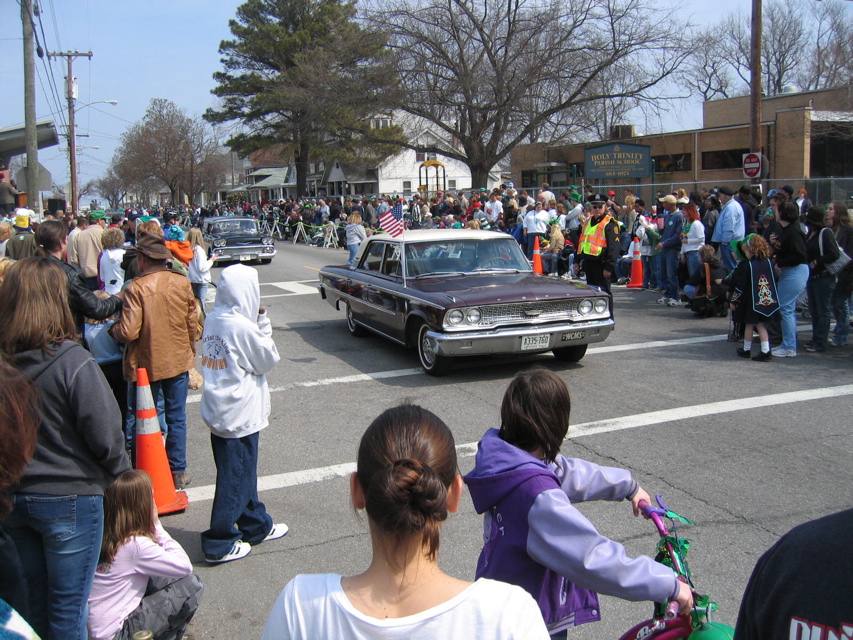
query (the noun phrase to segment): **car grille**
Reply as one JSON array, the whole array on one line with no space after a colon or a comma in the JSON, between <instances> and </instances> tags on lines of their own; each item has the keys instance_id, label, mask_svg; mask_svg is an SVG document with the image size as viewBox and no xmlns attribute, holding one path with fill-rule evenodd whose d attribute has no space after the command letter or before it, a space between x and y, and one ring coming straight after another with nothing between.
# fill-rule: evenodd
<instances>
[{"instance_id":1,"label":"car grille","mask_svg":"<svg viewBox=\"0 0 853 640\"><path fill-rule=\"evenodd\" d=\"M569 299L565 300L490 305L480 307L482 315L480 326L489 326L521 322L526 323L568 319L579 317L578 306L580 299Z\"/></svg>"}]
</instances>

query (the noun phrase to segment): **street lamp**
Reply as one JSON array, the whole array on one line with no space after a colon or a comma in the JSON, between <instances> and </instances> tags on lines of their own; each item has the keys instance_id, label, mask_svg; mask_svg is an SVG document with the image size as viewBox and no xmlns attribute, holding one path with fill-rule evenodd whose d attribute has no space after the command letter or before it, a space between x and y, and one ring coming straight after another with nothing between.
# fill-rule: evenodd
<instances>
[{"instance_id":1,"label":"street lamp","mask_svg":"<svg viewBox=\"0 0 853 640\"><path fill-rule=\"evenodd\" d=\"M87 107L97 104L109 104L114 106L118 104L118 100L104 100L91 102L75 108L73 95L69 92L69 125L68 129L69 147L71 190L71 207L74 214L78 214L78 191L76 145L75 114L79 111Z\"/></svg>"}]
</instances>

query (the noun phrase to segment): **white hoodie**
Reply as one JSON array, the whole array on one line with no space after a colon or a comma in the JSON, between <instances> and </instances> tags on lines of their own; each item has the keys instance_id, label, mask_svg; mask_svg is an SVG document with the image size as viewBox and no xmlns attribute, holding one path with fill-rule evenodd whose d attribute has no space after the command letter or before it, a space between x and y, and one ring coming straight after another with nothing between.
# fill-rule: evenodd
<instances>
[{"instance_id":1,"label":"white hoodie","mask_svg":"<svg viewBox=\"0 0 853 640\"><path fill-rule=\"evenodd\" d=\"M272 334L271 324L265 313L259 314L260 295L257 271L247 266L238 264L228 267L221 272L213 311L206 317L202 343L202 370L204 381L201 405L202 418L215 435L225 438L238 438L253 434L268 426L271 409L269 388L265 376L280 359Z\"/></svg>"}]
</instances>

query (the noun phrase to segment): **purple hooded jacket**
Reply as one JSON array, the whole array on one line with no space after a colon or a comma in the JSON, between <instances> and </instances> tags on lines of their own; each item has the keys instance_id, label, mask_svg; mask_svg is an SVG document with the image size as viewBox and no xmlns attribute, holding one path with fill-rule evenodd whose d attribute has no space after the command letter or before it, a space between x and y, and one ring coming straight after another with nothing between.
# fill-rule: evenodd
<instances>
[{"instance_id":1,"label":"purple hooded jacket","mask_svg":"<svg viewBox=\"0 0 853 640\"><path fill-rule=\"evenodd\" d=\"M464 478L478 513L484 513L484 547L479 557L476 576L499 580L520 586L529 592L538 603L550 633L600 619L597 592L635 601L646 600L664 602L678 594L678 582L672 570L646 556L629 558L623 546L601 535L589 521L572 503L593 500L621 500L634 493L638 485L627 470L600 466L586 461L558 456L556 463L548 464L501 439L496 429L490 429L479 443L474 470Z\"/></svg>"}]
</instances>

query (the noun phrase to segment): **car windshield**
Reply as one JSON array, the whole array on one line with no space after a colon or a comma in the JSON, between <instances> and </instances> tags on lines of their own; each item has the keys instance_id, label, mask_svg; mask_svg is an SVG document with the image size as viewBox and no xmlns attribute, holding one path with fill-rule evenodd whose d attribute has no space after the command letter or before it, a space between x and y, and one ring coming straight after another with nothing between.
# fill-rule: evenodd
<instances>
[{"instance_id":1,"label":"car windshield","mask_svg":"<svg viewBox=\"0 0 853 640\"><path fill-rule=\"evenodd\" d=\"M258 234L256 220L231 220L218 222L211 226L211 233L216 234Z\"/></svg>"},{"instance_id":2,"label":"car windshield","mask_svg":"<svg viewBox=\"0 0 853 640\"><path fill-rule=\"evenodd\" d=\"M495 239L446 239L406 244L406 270L409 277L485 271L530 271L530 266L514 237L496 234Z\"/></svg>"}]
</instances>

